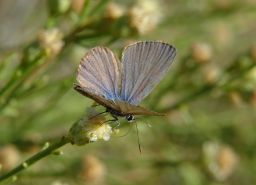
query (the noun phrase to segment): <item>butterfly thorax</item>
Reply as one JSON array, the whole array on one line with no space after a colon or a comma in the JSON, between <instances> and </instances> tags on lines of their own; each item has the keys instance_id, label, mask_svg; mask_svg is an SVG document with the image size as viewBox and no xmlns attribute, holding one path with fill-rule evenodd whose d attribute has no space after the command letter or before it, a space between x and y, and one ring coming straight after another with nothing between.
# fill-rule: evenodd
<instances>
[{"instance_id":1,"label":"butterfly thorax","mask_svg":"<svg viewBox=\"0 0 256 185\"><path fill-rule=\"evenodd\" d=\"M121 117L126 116L126 113L120 112L120 111L109 108L108 107L106 111L110 113L115 116Z\"/></svg>"},{"instance_id":2,"label":"butterfly thorax","mask_svg":"<svg viewBox=\"0 0 256 185\"><path fill-rule=\"evenodd\" d=\"M115 119L119 119L116 117L125 117L127 121L131 122L132 121L135 119L134 116L135 115L129 114L122 112L109 108L108 107L106 111L110 113Z\"/></svg>"},{"instance_id":3,"label":"butterfly thorax","mask_svg":"<svg viewBox=\"0 0 256 185\"><path fill-rule=\"evenodd\" d=\"M117 119L117 117L125 117L127 121L133 121L134 119L134 115L131 113L129 113L129 109L133 109L131 108L134 107L134 106L127 103L123 101L114 101L115 107L114 109L109 107L107 107L107 112L109 112L113 117Z\"/></svg>"}]
</instances>

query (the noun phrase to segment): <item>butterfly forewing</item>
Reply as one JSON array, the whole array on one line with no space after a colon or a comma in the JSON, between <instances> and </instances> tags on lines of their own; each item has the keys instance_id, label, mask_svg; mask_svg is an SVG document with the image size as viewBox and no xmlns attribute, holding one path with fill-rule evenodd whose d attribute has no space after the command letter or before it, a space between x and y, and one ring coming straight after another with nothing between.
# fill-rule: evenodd
<instances>
[{"instance_id":1,"label":"butterfly forewing","mask_svg":"<svg viewBox=\"0 0 256 185\"><path fill-rule=\"evenodd\" d=\"M111 109L120 111L120 107L114 102L110 100L105 99L103 96L100 96L93 93L90 93L92 92L84 89L84 88L77 84L75 84L74 89L76 90L83 95L88 97L92 99L97 103L105 107Z\"/></svg>"},{"instance_id":2,"label":"butterfly forewing","mask_svg":"<svg viewBox=\"0 0 256 185\"><path fill-rule=\"evenodd\" d=\"M164 75L168 70L176 54L176 51L174 47L168 44L161 42L139 42L126 47L124 51L123 50L122 63L123 67L122 72L122 79L121 94L120 96L122 100L134 105L139 104L151 91L156 84L161 80Z\"/></svg>"},{"instance_id":3,"label":"butterfly forewing","mask_svg":"<svg viewBox=\"0 0 256 185\"><path fill-rule=\"evenodd\" d=\"M110 100L114 100L118 99L119 95L119 85L121 77L120 72L120 63L115 57L113 53L108 49L104 47L96 47L92 49L85 55L80 63L78 70L77 79L78 85L84 90L99 96L103 96L106 99Z\"/></svg>"}]
</instances>

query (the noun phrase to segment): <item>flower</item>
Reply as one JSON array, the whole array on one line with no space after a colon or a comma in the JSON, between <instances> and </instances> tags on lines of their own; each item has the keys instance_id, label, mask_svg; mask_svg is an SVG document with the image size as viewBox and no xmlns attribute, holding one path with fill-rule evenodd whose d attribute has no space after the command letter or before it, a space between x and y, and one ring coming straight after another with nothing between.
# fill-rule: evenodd
<instances>
[{"instance_id":1,"label":"flower","mask_svg":"<svg viewBox=\"0 0 256 185\"><path fill-rule=\"evenodd\" d=\"M41 47L45 50L48 55L53 56L57 55L60 51L64 45L64 41L62 40L63 36L62 32L59 29L55 28L51 28L53 29L45 30L41 31L38 36L38 40Z\"/></svg>"},{"instance_id":2,"label":"flower","mask_svg":"<svg viewBox=\"0 0 256 185\"><path fill-rule=\"evenodd\" d=\"M208 169L213 176L218 180L224 180L230 176L234 170L236 166L237 162L237 157L234 151L228 146L215 142L208 142L203 145L203 152L205 156L205 161Z\"/></svg>"},{"instance_id":3,"label":"flower","mask_svg":"<svg viewBox=\"0 0 256 185\"><path fill-rule=\"evenodd\" d=\"M208 66L204 66L202 69L202 72L205 83L210 84L208 85L214 84L218 80L220 75L220 71L216 66L212 65L206 65Z\"/></svg>"},{"instance_id":4,"label":"flower","mask_svg":"<svg viewBox=\"0 0 256 185\"><path fill-rule=\"evenodd\" d=\"M107 123L105 117L102 115L97 115L100 114L93 109L95 108L91 108L87 110L88 114L88 116L74 124L71 128L69 133L71 138L72 144L79 145L83 145L90 142L94 142L100 140L108 141L112 135L113 131L112 127L108 124Z\"/></svg>"},{"instance_id":5,"label":"flower","mask_svg":"<svg viewBox=\"0 0 256 185\"><path fill-rule=\"evenodd\" d=\"M58 180L54 180L51 184L52 185L69 185L69 184Z\"/></svg>"},{"instance_id":6,"label":"flower","mask_svg":"<svg viewBox=\"0 0 256 185\"><path fill-rule=\"evenodd\" d=\"M86 155L82 158L81 165L81 169L79 175L81 179L85 181L89 184L102 184L102 183L104 180L106 170L104 165L100 160L95 157L91 155Z\"/></svg>"},{"instance_id":7,"label":"flower","mask_svg":"<svg viewBox=\"0 0 256 185\"><path fill-rule=\"evenodd\" d=\"M76 13L80 13L83 8L85 1L86 0L71 0L71 5L72 11L73 9Z\"/></svg>"},{"instance_id":8,"label":"flower","mask_svg":"<svg viewBox=\"0 0 256 185\"><path fill-rule=\"evenodd\" d=\"M113 2L110 2L107 6L106 8L105 15L107 18L112 19L116 19L124 15L125 11L125 8L118 4Z\"/></svg>"},{"instance_id":9,"label":"flower","mask_svg":"<svg viewBox=\"0 0 256 185\"><path fill-rule=\"evenodd\" d=\"M18 150L12 145L5 145L0 148L0 162L1 170L6 171L10 170L11 169L18 164L19 160L20 160L20 156Z\"/></svg>"},{"instance_id":10,"label":"flower","mask_svg":"<svg viewBox=\"0 0 256 185\"><path fill-rule=\"evenodd\" d=\"M200 64L207 62L211 59L212 55L212 51L210 46L208 44L204 43L194 43L191 48L191 52L192 56L195 60L197 62Z\"/></svg>"},{"instance_id":11,"label":"flower","mask_svg":"<svg viewBox=\"0 0 256 185\"><path fill-rule=\"evenodd\" d=\"M162 19L163 16L161 8L158 2L154 0L138 0L136 5L131 8L129 12L130 23L131 27L135 28L139 34L145 34L155 29L155 27L159 24Z\"/></svg>"}]
</instances>

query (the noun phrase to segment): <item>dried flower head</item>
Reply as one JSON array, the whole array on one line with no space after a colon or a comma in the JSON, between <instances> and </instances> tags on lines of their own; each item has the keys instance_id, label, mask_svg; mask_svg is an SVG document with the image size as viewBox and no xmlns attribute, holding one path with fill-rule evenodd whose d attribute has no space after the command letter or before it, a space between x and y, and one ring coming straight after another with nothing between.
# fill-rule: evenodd
<instances>
[{"instance_id":1,"label":"dried flower head","mask_svg":"<svg viewBox=\"0 0 256 185\"><path fill-rule=\"evenodd\" d=\"M97 115L98 113L92 108L86 111L88 111L88 116L73 125L69 133L73 144L78 145L83 145L89 142L94 142L100 140L108 141L110 139L111 135L113 132L112 127L108 124L106 122L105 116L103 115Z\"/></svg>"},{"instance_id":2,"label":"dried flower head","mask_svg":"<svg viewBox=\"0 0 256 185\"><path fill-rule=\"evenodd\" d=\"M233 34L230 28L227 24L222 22L217 22L219 23L214 24L212 28L211 29L212 34L213 38L218 46L219 47L221 48L229 46L231 43L232 45L233 35Z\"/></svg>"},{"instance_id":3,"label":"dried flower head","mask_svg":"<svg viewBox=\"0 0 256 185\"><path fill-rule=\"evenodd\" d=\"M71 0L71 5L72 11L73 9L76 13L80 13L84 5L85 1L86 0Z\"/></svg>"},{"instance_id":4,"label":"dried flower head","mask_svg":"<svg viewBox=\"0 0 256 185\"><path fill-rule=\"evenodd\" d=\"M228 146L222 145L218 143L214 142L208 142L203 145L203 150L205 157L205 161L208 169L214 177L218 180L224 180L230 176L234 170L237 163L237 157L234 151Z\"/></svg>"},{"instance_id":5,"label":"dried flower head","mask_svg":"<svg viewBox=\"0 0 256 185\"><path fill-rule=\"evenodd\" d=\"M16 165L17 165L20 159L20 156L18 150L12 145L5 145L0 148L0 160L1 170L6 171L10 170L11 169Z\"/></svg>"},{"instance_id":6,"label":"dried flower head","mask_svg":"<svg viewBox=\"0 0 256 185\"><path fill-rule=\"evenodd\" d=\"M218 80L218 79L220 75L220 71L219 70L216 66L212 65L208 65L204 67L203 66L202 71L205 83L210 84L208 85L213 84Z\"/></svg>"},{"instance_id":7,"label":"dried flower head","mask_svg":"<svg viewBox=\"0 0 256 185\"><path fill-rule=\"evenodd\" d=\"M60 32L60 30L56 28L53 28L53 29L41 31L38 36L38 40L40 45L46 52L49 56L54 56L58 54L64 45L63 36L62 32Z\"/></svg>"},{"instance_id":8,"label":"dried flower head","mask_svg":"<svg viewBox=\"0 0 256 185\"><path fill-rule=\"evenodd\" d=\"M104 164L98 159L95 157L91 155L87 155L85 156L84 156L81 162L81 165L80 178L88 183L93 184L100 184L104 181L105 173L106 172Z\"/></svg>"},{"instance_id":9,"label":"dried flower head","mask_svg":"<svg viewBox=\"0 0 256 185\"><path fill-rule=\"evenodd\" d=\"M208 44L204 43L194 43L191 48L191 52L192 56L195 60L197 62L201 64L207 62L211 59L212 55L212 51L210 46Z\"/></svg>"},{"instance_id":10,"label":"dried flower head","mask_svg":"<svg viewBox=\"0 0 256 185\"><path fill-rule=\"evenodd\" d=\"M124 15L125 13L125 8L122 6L116 3L112 2L111 2L107 5L106 9L105 16L110 19L116 19Z\"/></svg>"},{"instance_id":11,"label":"dried flower head","mask_svg":"<svg viewBox=\"0 0 256 185\"><path fill-rule=\"evenodd\" d=\"M70 184L57 180L56 180L52 182L51 185L68 185Z\"/></svg>"},{"instance_id":12,"label":"dried flower head","mask_svg":"<svg viewBox=\"0 0 256 185\"><path fill-rule=\"evenodd\" d=\"M154 0L138 0L136 5L131 8L129 12L130 23L131 27L135 28L139 34L145 34L155 29L162 19L163 16L161 8L159 2Z\"/></svg>"}]
</instances>

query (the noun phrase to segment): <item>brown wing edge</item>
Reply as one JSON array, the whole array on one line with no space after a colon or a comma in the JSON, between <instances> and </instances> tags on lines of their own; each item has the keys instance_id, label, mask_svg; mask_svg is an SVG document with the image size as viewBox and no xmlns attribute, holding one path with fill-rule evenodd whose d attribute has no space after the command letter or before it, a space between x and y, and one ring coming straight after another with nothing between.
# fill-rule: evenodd
<instances>
[{"instance_id":1,"label":"brown wing edge","mask_svg":"<svg viewBox=\"0 0 256 185\"><path fill-rule=\"evenodd\" d=\"M97 95L85 90L85 89L78 84L74 84L74 89L80 93L81 94L89 98L90 98L99 104L107 108L109 108L113 110L119 111L125 115L127 114L138 115L158 116L165 116L166 114L152 111L140 106L136 106L119 101L114 103L114 102L111 101L104 98L104 97Z\"/></svg>"},{"instance_id":2,"label":"brown wing edge","mask_svg":"<svg viewBox=\"0 0 256 185\"><path fill-rule=\"evenodd\" d=\"M136 110L131 111L131 114L136 115L141 115L156 116L166 116L166 114L153 111L152 111L140 106L138 106L134 109Z\"/></svg>"},{"instance_id":3,"label":"brown wing edge","mask_svg":"<svg viewBox=\"0 0 256 185\"><path fill-rule=\"evenodd\" d=\"M152 111L140 106L130 105L132 104L128 104L125 102L119 101L115 103L120 107L121 112L126 113L124 114L140 115L158 116L165 116L165 114L164 113L160 113Z\"/></svg>"},{"instance_id":4,"label":"brown wing edge","mask_svg":"<svg viewBox=\"0 0 256 185\"><path fill-rule=\"evenodd\" d=\"M81 94L85 96L90 98L99 104L107 108L111 108L112 109L117 110L117 107L114 102L111 101L104 98L104 97L97 95L85 90L85 89L78 84L75 83L74 85L74 89L80 93Z\"/></svg>"}]
</instances>

